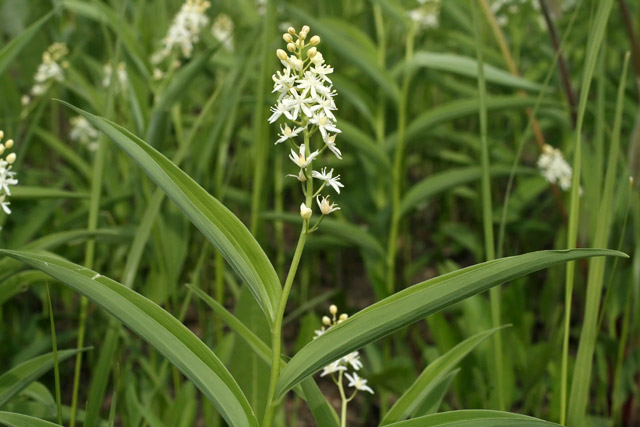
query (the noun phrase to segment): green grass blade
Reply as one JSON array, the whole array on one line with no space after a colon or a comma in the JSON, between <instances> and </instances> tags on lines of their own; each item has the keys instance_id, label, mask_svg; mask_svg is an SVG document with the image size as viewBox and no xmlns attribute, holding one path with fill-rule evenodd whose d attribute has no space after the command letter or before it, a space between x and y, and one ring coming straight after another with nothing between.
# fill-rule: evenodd
<instances>
[{"instance_id":1,"label":"green grass blade","mask_svg":"<svg viewBox=\"0 0 640 427\"><path fill-rule=\"evenodd\" d=\"M57 424L39 419L26 415L16 413L6 412L0 412L0 423L9 427L50 427L55 426L62 427L58 424Z\"/></svg>"},{"instance_id":2,"label":"green grass blade","mask_svg":"<svg viewBox=\"0 0 640 427\"><path fill-rule=\"evenodd\" d=\"M26 29L19 35L4 46L0 51L0 75L4 73L8 67L29 41L34 36L39 32L44 23L46 23L58 10L54 9L41 18Z\"/></svg>"},{"instance_id":3,"label":"green grass blade","mask_svg":"<svg viewBox=\"0 0 640 427\"><path fill-rule=\"evenodd\" d=\"M475 182L481 177L482 171L480 167L474 167L455 168L436 173L413 185L404 196L401 202L400 208L402 215L406 215L420 204L438 194L460 185ZM490 172L492 176L508 176L511 171L511 167L503 166L493 166ZM533 169L522 168L518 168L516 173L533 173Z\"/></svg>"},{"instance_id":4,"label":"green grass blade","mask_svg":"<svg viewBox=\"0 0 640 427\"><path fill-rule=\"evenodd\" d=\"M70 108L85 116L95 127L104 132L107 136L136 161L148 176L168 195L193 223L222 254L236 272L248 286L269 320L273 322L281 291L280 284L276 272L263 250L241 221L229 210L168 159L139 138L117 124L91 114L65 103Z\"/></svg>"},{"instance_id":5,"label":"green grass blade","mask_svg":"<svg viewBox=\"0 0 640 427\"><path fill-rule=\"evenodd\" d=\"M412 71L418 68L428 68L440 71L450 72L473 78L478 78L478 66L476 60L469 57L453 54L421 51L415 53L409 64L399 66L394 72L401 72ZM504 86L532 91L538 91L542 89L542 86L538 84L521 77L517 77L504 70L492 66L485 63L484 68L485 78L487 82L493 83Z\"/></svg>"},{"instance_id":6,"label":"green grass blade","mask_svg":"<svg viewBox=\"0 0 640 427\"><path fill-rule=\"evenodd\" d=\"M178 320L153 302L122 285L81 266L56 257L32 252L0 250L1 253L21 261L50 275L84 296L107 311L122 322L166 357L198 387L212 402L230 425L256 426L257 422L250 406L234 379L216 355L196 336Z\"/></svg>"},{"instance_id":7,"label":"green grass blade","mask_svg":"<svg viewBox=\"0 0 640 427\"><path fill-rule=\"evenodd\" d=\"M296 354L282 371L278 385L276 395L280 397L288 390L302 380L330 363L347 354L449 306L457 302L501 284L536 271L572 260L597 256L627 256L620 252L603 249L578 249L576 250L541 251L487 262L469 267L414 285L364 309L308 344Z\"/></svg>"},{"instance_id":8,"label":"green grass blade","mask_svg":"<svg viewBox=\"0 0 640 427\"><path fill-rule=\"evenodd\" d=\"M7 403L10 399L34 381L47 372L54 366L54 353L49 353L31 359L16 366L0 376L0 407ZM80 351L75 350L68 350L58 351L58 362L64 361Z\"/></svg>"},{"instance_id":9,"label":"green grass blade","mask_svg":"<svg viewBox=\"0 0 640 427\"><path fill-rule=\"evenodd\" d=\"M405 419L415 412L429 394L439 383L444 378L455 368L462 359L487 338L505 327L501 327L479 333L465 340L434 361L425 368L419 377L415 381L396 402L383 418L381 425L387 425Z\"/></svg>"},{"instance_id":10,"label":"green grass blade","mask_svg":"<svg viewBox=\"0 0 640 427\"><path fill-rule=\"evenodd\" d=\"M526 427L559 426L557 424L518 414L506 412L489 410L458 410L430 415L388 425L395 427L438 427L442 426L461 427Z\"/></svg>"}]
</instances>

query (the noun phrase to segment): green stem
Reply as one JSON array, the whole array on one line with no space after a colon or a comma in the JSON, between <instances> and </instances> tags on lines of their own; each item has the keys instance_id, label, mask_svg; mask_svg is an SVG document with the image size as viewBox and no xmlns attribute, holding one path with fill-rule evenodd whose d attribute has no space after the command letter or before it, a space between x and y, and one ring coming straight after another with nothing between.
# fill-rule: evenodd
<instances>
[{"instance_id":1,"label":"green stem","mask_svg":"<svg viewBox=\"0 0 640 427\"><path fill-rule=\"evenodd\" d=\"M307 238L309 229L309 220L303 220L301 231L288 274L283 289L272 331L272 351L271 372L269 388L266 402L267 406L265 410L263 421L263 427L270 427L272 426L278 401L274 399L277 382L279 378L280 368L280 360L282 345L282 326L284 314L290 292L298 267ZM306 199L305 203L307 207L311 208L312 203L313 185L313 178L306 181L307 186L306 191ZM305 149L307 158L310 153L310 149L309 145L310 135L306 130L304 136ZM311 164L307 168L307 173L310 177L311 171Z\"/></svg>"},{"instance_id":2,"label":"green stem","mask_svg":"<svg viewBox=\"0 0 640 427\"><path fill-rule=\"evenodd\" d=\"M486 83L484 75L484 63L482 49L482 34L478 8L477 5L474 9L474 16L476 36L476 52L478 68L478 85L480 104L479 116L480 120L481 144L481 158L482 176L481 185L484 235L486 260L491 262L495 257L494 234L492 220L492 207L489 154L487 132ZM499 410L505 410L506 406L504 393L505 389L502 350L502 341L501 334L494 334L493 341L494 345L496 382ZM490 296L492 327L500 327L500 286L490 289Z\"/></svg>"},{"instance_id":3,"label":"green stem","mask_svg":"<svg viewBox=\"0 0 640 427\"><path fill-rule=\"evenodd\" d=\"M401 217L400 208L401 191L403 172L404 151L407 116L407 101L411 77L411 73L408 69L404 76L398 110L398 133L395 150L393 170L392 210L386 262L387 267L386 288L388 295L393 294L395 289L395 275L397 243L398 228ZM405 62L409 63L413 55L415 34L416 31L415 24L412 24L407 34L405 56Z\"/></svg>"},{"instance_id":4,"label":"green stem","mask_svg":"<svg viewBox=\"0 0 640 427\"><path fill-rule=\"evenodd\" d=\"M350 399L347 399L344 391L342 379L343 379L343 371L339 372L338 386L341 398L342 403L341 404L341 410L340 427L346 427L347 406Z\"/></svg>"}]
</instances>

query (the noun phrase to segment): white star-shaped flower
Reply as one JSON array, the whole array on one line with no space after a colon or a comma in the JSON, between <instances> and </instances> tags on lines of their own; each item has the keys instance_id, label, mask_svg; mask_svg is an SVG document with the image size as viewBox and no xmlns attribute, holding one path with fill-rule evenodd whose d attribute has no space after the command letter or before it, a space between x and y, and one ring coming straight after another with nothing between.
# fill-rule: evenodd
<instances>
[{"instance_id":1,"label":"white star-shaped flower","mask_svg":"<svg viewBox=\"0 0 640 427\"><path fill-rule=\"evenodd\" d=\"M352 376L347 373L344 374L349 381L348 386L356 388L358 390L370 392L372 394L374 394L373 390L367 385L367 380L359 377L357 373L354 372Z\"/></svg>"},{"instance_id":2,"label":"white star-shaped flower","mask_svg":"<svg viewBox=\"0 0 640 427\"><path fill-rule=\"evenodd\" d=\"M290 117L288 114L287 117L291 120L296 120L301 109L306 116L311 117L313 114L308 105L314 101L310 98L305 98L306 95L298 92L294 87L290 91L290 96L284 99L283 99L282 103L285 104L290 112Z\"/></svg>"},{"instance_id":3,"label":"white star-shaped flower","mask_svg":"<svg viewBox=\"0 0 640 427\"><path fill-rule=\"evenodd\" d=\"M351 365L354 370L359 370L363 365L359 357L359 353L360 352L356 351L347 355L342 358L342 363L345 365Z\"/></svg>"},{"instance_id":4,"label":"white star-shaped flower","mask_svg":"<svg viewBox=\"0 0 640 427\"><path fill-rule=\"evenodd\" d=\"M293 139L304 129L300 127L294 127L294 129L289 128L289 126L285 124L284 127L282 125L280 126L281 130L280 138L275 142L276 145L285 141L289 139Z\"/></svg>"},{"instance_id":5,"label":"white star-shaped flower","mask_svg":"<svg viewBox=\"0 0 640 427\"><path fill-rule=\"evenodd\" d=\"M340 188L345 186L339 182L340 175L333 177L333 169L327 173L324 167L321 172L315 171L312 172L312 177L326 182L326 184L330 186L340 195Z\"/></svg>"},{"instance_id":6,"label":"white star-shaped flower","mask_svg":"<svg viewBox=\"0 0 640 427\"><path fill-rule=\"evenodd\" d=\"M335 133L342 133L335 125L335 123L330 120L324 113L320 112L321 113L314 114L308 122L317 126L322 136L323 140L327 140L329 131Z\"/></svg>"},{"instance_id":7,"label":"white star-shaped flower","mask_svg":"<svg viewBox=\"0 0 640 427\"><path fill-rule=\"evenodd\" d=\"M323 377L329 374L330 374L341 371L345 371L347 367L345 367L340 364L340 360L337 360L324 368L321 374L321 377Z\"/></svg>"},{"instance_id":8,"label":"white star-shaped flower","mask_svg":"<svg viewBox=\"0 0 640 427\"><path fill-rule=\"evenodd\" d=\"M307 167L312 161L319 153L317 150L311 153L306 158L305 149L305 144L301 144L299 154L292 149L289 157L298 167L303 168Z\"/></svg>"},{"instance_id":9,"label":"white star-shaped flower","mask_svg":"<svg viewBox=\"0 0 640 427\"><path fill-rule=\"evenodd\" d=\"M318 205L323 215L327 215L335 211L340 209L337 204L333 203L333 205L329 200L329 196L323 197L321 201L320 196L319 194L316 199Z\"/></svg>"}]
</instances>

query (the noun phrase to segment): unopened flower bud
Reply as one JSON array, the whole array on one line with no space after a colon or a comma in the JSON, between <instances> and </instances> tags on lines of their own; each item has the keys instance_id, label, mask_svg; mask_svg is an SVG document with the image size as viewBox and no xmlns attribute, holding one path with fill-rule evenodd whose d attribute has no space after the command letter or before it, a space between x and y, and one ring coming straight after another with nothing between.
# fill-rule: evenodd
<instances>
[{"instance_id":1,"label":"unopened flower bud","mask_svg":"<svg viewBox=\"0 0 640 427\"><path fill-rule=\"evenodd\" d=\"M288 58L288 57L285 51L281 49L277 49L276 53L278 58L282 61L286 61Z\"/></svg>"},{"instance_id":2,"label":"unopened flower bud","mask_svg":"<svg viewBox=\"0 0 640 427\"><path fill-rule=\"evenodd\" d=\"M321 40L319 36L315 35L310 39L310 43L315 46L319 44L320 44Z\"/></svg>"},{"instance_id":3,"label":"unopened flower bud","mask_svg":"<svg viewBox=\"0 0 640 427\"><path fill-rule=\"evenodd\" d=\"M292 27L288 27L287 32L292 35L295 35L295 29Z\"/></svg>"},{"instance_id":4,"label":"unopened flower bud","mask_svg":"<svg viewBox=\"0 0 640 427\"><path fill-rule=\"evenodd\" d=\"M292 35L288 33L284 33L283 36L283 40L288 43L289 43L293 41Z\"/></svg>"},{"instance_id":5,"label":"unopened flower bud","mask_svg":"<svg viewBox=\"0 0 640 427\"><path fill-rule=\"evenodd\" d=\"M300 206L300 215L304 220L308 220L312 215L312 210L309 208L303 203Z\"/></svg>"},{"instance_id":6,"label":"unopened flower bud","mask_svg":"<svg viewBox=\"0 0 640 427\"><path fill-rule=\"evenodd\" d=\"M304 65L304 61L297 59L295 62L295 68L297 71L301 71L303 69Z\"/></svg>"},{"instance_id":7,"label":"unopened flower bud","mask_svg":"<svg viewBox=\"0 0 640 427\"><path fill-rule=\"evenodd\" d=\"M5 148L7 148L8 149L13 147L14 143L13 139L8 139L4 144Z\"/></svg>"},{"instance_id":8,"label":"unopened flower bud","mask_svg":"<svg viewBox=\"0 0 640 427\"><path fill-rule=\"evenodd\" d=\"M301 32L306 33L308 34L310 30L310 27L306 25L302 27Z\"/></svg>"},{"instance_id":9,"label":"unopened flower bud","mask_svg":"<svg viewBox=\"0 0 640 427\"><path fill-rule=\"evenodd\" d=\"M4 145L0 144L0 155L2 155L4 151L5 150Z\"/></svg>"},{"instance_id":10,"label":"unopened flower bud","mask_svg":"<svg viewBox=\"0 0 640 427\"><path fill-rule=\"evenodd\" d=\"M14 153L9 153L11 154L7 155L6 160L7 163L12 164L15 162L16 158L16 154Z\"/></svg>"},{"instance_id":11,"label":"unopened flower bud","mask_svg":"<svg viewBox=\"0 0 640 427\"><path fill-rule=\"evenodd\" d=\"M298 180L301 182L305 182L307 179L306 175L304 173L301 168L298 175Z\"/></svg>"},{"instance_id":12,"label":"unopened flower bud","mask_svg":"<svg viewBox=\"0 0 640 427\"><path fill-rule=\"evenodd\" d=\"M332 315L336 315L338 310L337 306L335 305L331 305L329 308L329 310Z\"/></svg>"},{"instance_id":13,"label":"unopened flower bud","mask_svg":"<svg viewBox=\"0 0 640 427\"><path fill-rule=\"evenodd\" d=\"M317 50L314 46L307 51L307 56L308 58L312 58L317 54Z\"/></svg>"},{"instance_id":14,"label":"unopened flower bud","mask_svg":"<svg viewBox=\"0 0 640 427\"><path fill-rule=\"evenodd\" d=\"M296 50L296 45L292 42L291 42L287 44L287 50L291 52L295 52Z\"/></svg>"},{"instance_id":15,"label":"unopened flower bud","mask_svg":"<svg viewBox=\"0 0 640 427\"><path fill-rule=\"evenodd\" d=\"M340 315L339 319L340 321L344 321L347 320L348 316L348 314L344 313Z\"/></svg>"},{"instance_id":16,"label":"unopened flower bud","mask_svg":"<svg viewBox=\"0 0 640 427\"><path fill-rule=\"evenodd\" d=\"M331 324L331 319L327 316L323 316L322 321L323 324L327 326L330 326Z\"/></svg>"}]
</instances>

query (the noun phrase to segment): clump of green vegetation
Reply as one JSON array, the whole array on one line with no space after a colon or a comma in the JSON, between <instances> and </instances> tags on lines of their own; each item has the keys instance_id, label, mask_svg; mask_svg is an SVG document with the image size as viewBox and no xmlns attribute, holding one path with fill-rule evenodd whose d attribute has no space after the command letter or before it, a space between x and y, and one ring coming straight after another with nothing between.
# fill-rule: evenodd
<instances>
[{"instance_id":1,"label":"clump of green vegetation","mask_svg":"<svg viewBox=\"0 0 640 427\"><path fill-rule=\"evenodd\" d=\"M624 0L330 0L315 2L272 0L61 0L53 2L6 0L0 2L0 87L0 319L0 424L19 426L211 426L508 425L629 426L639 424L640 290L640 199L634 183L640 163L640 47L637 40L640 5Z\"/></svg>"}]
</instances>

